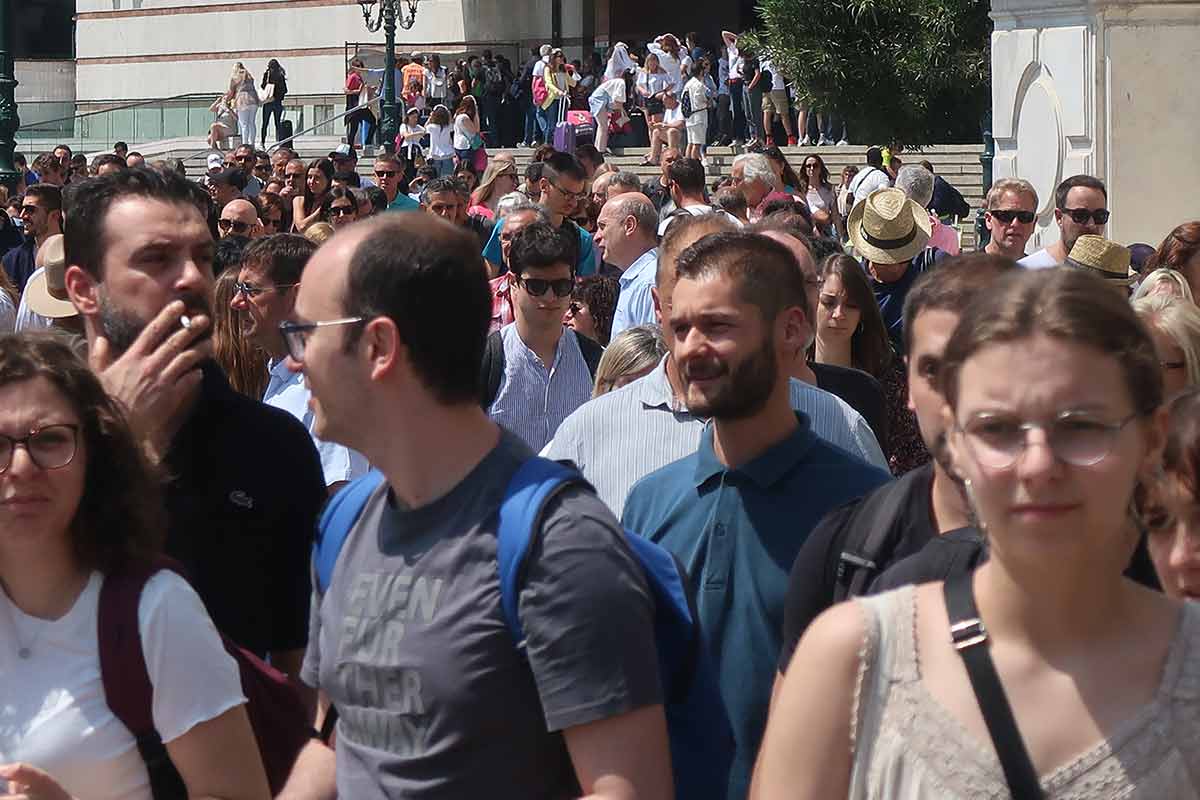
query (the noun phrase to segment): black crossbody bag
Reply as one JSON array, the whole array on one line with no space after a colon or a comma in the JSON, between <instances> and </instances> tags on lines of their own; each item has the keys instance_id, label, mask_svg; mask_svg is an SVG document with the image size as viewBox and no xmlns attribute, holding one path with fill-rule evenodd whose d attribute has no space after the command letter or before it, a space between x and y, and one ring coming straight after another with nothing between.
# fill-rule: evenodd
<instances>
[{"instance_id":1,"label":"black crossbody bag","mask_svg":"<svg viewBox=\"0 0 1200 800\"><path fill-rule=\"evenodd\" d=\"M1041 800L1043 794L1035 771L1022 739L989 652L987 631L980 618L973 594L972 574L962 574L944 582L944 593L953 644L963 660L974 692L1014 800Z\"/></svg>"}]
</instances>

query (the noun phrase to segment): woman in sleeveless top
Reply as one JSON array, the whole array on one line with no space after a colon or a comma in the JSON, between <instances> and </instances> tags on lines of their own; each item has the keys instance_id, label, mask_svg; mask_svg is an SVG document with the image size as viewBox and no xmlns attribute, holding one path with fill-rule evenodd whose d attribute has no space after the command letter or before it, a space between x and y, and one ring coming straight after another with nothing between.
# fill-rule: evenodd
<instances>
[{"instance_id":1,"label":"woman in sleeveless top","mask_svg":"<svg viewBox=\"0 0 1200 800\"><path fill-rule=\"evenodd\" d=\"M990 544L990 559L970 578L989 652L1045 798L1194 798L1200 795L1200 606L1142 588L1121 576L1138 544L1134 487L1159 475L1166 430L1161 374L1153 343L1121 293L1081 270L1061 269L1012 274L969 305L948 344L939 379L945 392L948 456ZM961 657L952 644L942 584L925 584L835 606L810 626L776 692L752 798L1005 798L1011 794Z\"/></svg>"}]
</instances>

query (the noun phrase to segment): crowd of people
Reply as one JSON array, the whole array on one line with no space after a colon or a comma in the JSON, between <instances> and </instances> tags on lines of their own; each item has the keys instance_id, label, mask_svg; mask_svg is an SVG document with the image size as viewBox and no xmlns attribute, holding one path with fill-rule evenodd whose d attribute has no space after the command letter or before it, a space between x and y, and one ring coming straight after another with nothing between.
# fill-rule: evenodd
<instances>
[{"instance_id":1,"label":"crowd of people","mask_svg":"<svg viewBox=\"0 0 1200 800\"><path fill-rule=\"evenodd\" d=\"M835 186L818 154L805 157L799 174L778 149L739 154L729 176L712 176L690 146L664 136L651 180L609 168L598 146L539 147L523 172L502 152L481 173L384 153L365 180L352 141L308 163L286 148L213 153L201 180L118 147L88 163L61 146L32 160L0 230L0 780L14 796L64 798L594 797L598 798L971 797L1191 797L1200 791L1200 310L1200 221L1181 224L1156 248L1109 240L1106 184L1087 174L1065 179L1053 197L1057 242L1027 255L1041 201L1028 181L1001 178L986 193L987 246L962 254L952 224L964 201L933 169L877 147ZM645 60L675 74L689 53L664 38ZM153 689L127 704L129 647ZM675 77L644 82L650 100ZM482 120L499 113L490 101L473 104ZM260 680L289 690L265 700ZM134 735L129 705L150 733ZM284 704L305 722L284 726Z\"/></svg>"}]
</instances>

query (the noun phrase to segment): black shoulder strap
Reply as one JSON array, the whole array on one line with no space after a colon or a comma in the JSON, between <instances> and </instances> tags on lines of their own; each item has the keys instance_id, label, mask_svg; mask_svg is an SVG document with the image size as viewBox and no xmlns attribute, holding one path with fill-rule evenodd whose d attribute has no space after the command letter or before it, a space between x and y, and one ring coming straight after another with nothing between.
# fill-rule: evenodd
<instances>
[{"instance_id":1,"label":"black shoulder strap","mask_svg":"<svg viewBox=\"0 0 1200 800\"><path fill-rule=\"evenodd\" d=\"M1014 800L1038 800L1043 797L1039 781L1017 726L1003 688L989 653L987 632L981 620L974 600L971 574L962 574L944 582L944 594L953 645L963 659L975 695Z\"/></svg>"},{"instance_id":2,"label":"black shoulder strap","mask_svg":"<svg viewBox=\"0 0 1200 800\"><path fill-rule=\"evenodd\" d=\"M594 383L600 360L605 349L591 338L573 331L582 355Z\"/></svg>"},{"instance_id":3,"label":"black shoulder strap","mask_svg":"<svg viewBox=\"0 0 1200 800\"><path fill-rule=\"evenodd\" d=\"M893 522L907 496L902 479L887 484L863 500L859 513L855 514L851 522L852 527L843 550L839 556L834 596L834 603L865 594L870 581L882 571L880 563L893 536Z\"/></svg>"},{"instance_id":4,"label":"black shoulder strap","mask_svg":"<svg viewBox=\"0 0 1200 800\"><path fill-rule=\"evenodd\" d=\"M500 332L496 331L488 337L481 372L481 406L486 411L494 402L498 393L505 369L505 358L502 339Z\"/></svg>"}]
</instances>

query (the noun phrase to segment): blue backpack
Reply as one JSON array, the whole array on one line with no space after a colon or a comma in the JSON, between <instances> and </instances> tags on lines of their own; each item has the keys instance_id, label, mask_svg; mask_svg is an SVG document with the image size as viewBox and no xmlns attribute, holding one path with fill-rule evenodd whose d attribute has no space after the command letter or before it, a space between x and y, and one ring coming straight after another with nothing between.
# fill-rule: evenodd
<instances>
[{"instance_id":1,"label":"blue backpack","mask_svg":"<svg viewBox=\"0 0 1200 800\"><path fill-rule=\"evenodd\" d=\"M683 570L670 552L648 540L626 530L625 541L641 565L655 603L655 636L677 798L724 799L728 793L728 779L735 743L713 669L688 593ZM503 613L517 648L524 648L525 637L517 610L523 567L546 505L562 489L573 484L590 487L576 470L548 459L533 456L514 472L500 506L497 551ZM343 544L370 496L383 480L382 474L374 470L348 485L332 499L324 511L314 549L314 566L319 592L327 591Z\"/></svg>"}]
</instances>

